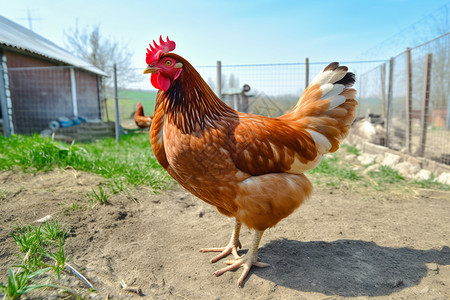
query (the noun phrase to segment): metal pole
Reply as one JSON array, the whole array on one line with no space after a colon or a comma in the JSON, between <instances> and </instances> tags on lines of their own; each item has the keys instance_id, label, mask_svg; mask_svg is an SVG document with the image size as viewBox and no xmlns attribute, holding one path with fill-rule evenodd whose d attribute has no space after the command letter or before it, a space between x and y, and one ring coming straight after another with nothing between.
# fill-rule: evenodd
<instances>
[{"instance_id":1,"label":"metal pole","mask_svg":"<svg viewBox=\"0 0 450 300\"><path fill-rule=\"evenodd\" d=\"M394 58L391 58L389 64L389 80L388 85L387 106L387 116L386 129L386 133L385 146L389 147L389 142L391 128L392 114L392 102L393 86L393 82L394 62Z\"/></svg>"},{"instance_id":2,"label":"metal pole","mask_svg":"<svg viewBox=\"0 0 450 300\"><path fill-rule=\"evenodd\" d=\"M382 107L382 118L385 119L386 119L387 115L386 108L386 63L383 63L381 66L381 89Z\"/></svg>"},{"instance_id":3,"label":"metal pole","mask_svg":"<svg viewBox=\"0 0 450 300\"><path fill-rule=\"evenodd\" d=\"M421 127L421 136L418 156L424 156L426 145L426 139L428 123L429 106L431 74L432 58L432 54L428 53L426 56L424 75L424 81L423 100L422 104Z\"/></svg>"},{"instance_id":4,"label":"metal pole","mask_svg":"<svg viewBox=\"0 0 450 300\"><path fill-rule=\"evenodd\" d=\"M216 92L216 94L221 100L222 96L222 76L221 65L221 61L217 61L216 67L217 77Z\"/></svg>"},{"instance_id":5,"label":"metal pole","mask_svg":"<svg viewBox=\"0 0 450 300\"><path fill-rule=\"evenodd\" d=\"M308 87L309 83L309 59L310 58L306 57L305 62L305 90Z\"/></svg>"},{"instance_id":6,"label":"metal pole","mask_svg":"<svg viewBox=\"0 0 450 300\"><path fill-rule=\"evenodd\" d=\"M411 153L411 128L412 124L411 120L412 106L412 76L411 53L411 48L407 48L405 53L406 61L406 72L405 76L406 86L406 92L405 115L406 126L405 139L405 144L407 153Z\"/></svg>"},{"instance_id":7,"label":"metal pole","mask_svg":"<svg viewBox=\"0 0 450 300\"><path fill-rule=\"evenodd\" d=\"M74 117L77 117L78 115L77 95L76 81L75 77L75 73L74 68L70 68L70 73L71 89L72 101L73 109L73 113Z\"/></svg>"},{"instance_id":8,"label":"metal pole","mask_svg":"<svg viewBox=\"0 0 450 300\"><path fill-rule=\"evenodd\" d=\"M14 126L12 120L12 106L9 87L9 83L7 66L6 61L6 55L5 57L0 49L0 105L2 114L4 135L9 138L14 134Z\"/></svg>"},{"instance_id":9,"label":"metal pole","mask_svg":"<svg viewBox=\"0 0 450 300\"><path fill-rule=\"evenodd\" d=\"M114 82L115 102L115 127L116 141L119 142L120 140L121 131L120 124L119 110L118 97L117 77L117 68L115 63L114 65Z\"/></svg>"}]
</instances>

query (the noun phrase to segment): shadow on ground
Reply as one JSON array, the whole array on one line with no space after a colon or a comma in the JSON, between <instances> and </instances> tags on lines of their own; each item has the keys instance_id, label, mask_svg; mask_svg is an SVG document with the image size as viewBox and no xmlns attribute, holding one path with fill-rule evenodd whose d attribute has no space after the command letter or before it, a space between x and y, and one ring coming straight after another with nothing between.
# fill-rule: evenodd
<instances>
[{"instance_id":1,"label":"shadow on ground","mask_svg":"<svg viewBox=\"0 0 450 300\"><path fill-rule=\"evenodd\" d=\"M391 294L407 287L418 285L423 277L427 274L427 263L436 263L442 265L450 265L450 250L447 246L440 250L417 250L409 248L392 248L379 246L372 242L353 240L339 240L332 242L323 242L319 241L305 242L284 239L270 242L259 250L259 255L264 262L271 264L270 268L252 270L256 276L272 281L278 285L305 292L318 292L328 295L336 295L348 297L357 296L383 296Z\"/></svg>"}]
</instances>

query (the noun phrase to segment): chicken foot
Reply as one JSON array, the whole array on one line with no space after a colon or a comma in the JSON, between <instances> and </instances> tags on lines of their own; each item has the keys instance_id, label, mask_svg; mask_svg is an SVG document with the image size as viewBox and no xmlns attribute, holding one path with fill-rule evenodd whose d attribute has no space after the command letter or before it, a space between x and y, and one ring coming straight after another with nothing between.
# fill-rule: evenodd
<instances>
[{"instance_id":1,"label":"chicken foot","mask_svg":"<svg viewBox=\"0 0 450 300\"><path fill-rule=\"evenodd\" d=\"M200 249L200 252L206 253L207 252L221 252L220 254L214 257L209 262L214 263L230 254L232 254L236 260L240 258L242 258L238 255L237 250L238 248L242 248L242 246L239 240L239 236L241 227L241 222L237 220L236 220L234 229L229 243L226 247L216 248L206 248Z\"/></svg>"},{"instance_id":2,"label":"chicken foot","mask_svg":"<svg viewBox=\"0 0 450 300\"><path fill-rule=\"evenodd\" d=\"M252 266L261 267L267 267L271 265L258 261L258 256L257 254L260 241L262 237L264 231L256 231L254 237L252 244L248 252L243 256L239 258L234 261L227 261L226 263L230 265L230 266L223 268L219 270L214 273L215 276L219 276L223 274L228 271L234 270L242 266L243 266L244 270L238 280L238 285L241 286L244 280L248 274Z\"/></svg>"}]
</instances>

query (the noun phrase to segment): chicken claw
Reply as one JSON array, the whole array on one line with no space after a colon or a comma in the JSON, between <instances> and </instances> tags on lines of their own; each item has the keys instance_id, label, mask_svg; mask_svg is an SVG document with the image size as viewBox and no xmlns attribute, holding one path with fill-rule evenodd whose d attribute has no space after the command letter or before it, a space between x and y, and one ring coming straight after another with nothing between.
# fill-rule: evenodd
<instances>
[{"instance_id":1,"label":"chicken claw","mask_svg":"<svg viewBox=\"0 0 450 300\"><path fill-rule=\"evenodd\" d=\"M214 257L209 262L214 263L230 254L233 254L234 258L237 260L241 258L238 254L237 251L238 248L242 248L242 246L239 240L239 236L240 232L241 224L242 223L237 220L236 219L235 227L232 234L229 244L225 247L219 248L206 248L200 249L200 252L204 253L209 252L221 252L220 254Z\"/></svg>"},{"instance_id":2,"label":"chicken claw","mask_svg":"<svg viewBox=\"0 0 450 300\"><path fill-rule=\"evenodd\" d=\"M225 247L219 248L206 248L200 249L200 252L204 253L209 252L221 252L220 254L214 257L209 262L214 263L230 254L232 254L236 260L242 258L238 255L237 250L238 248L242 248L241 244L238 239L237 244L238 245L235 245L230 243L230 244Z\"/></svg>"},{"instance_id":3,"label":"chicken claw","mask_svg":"<svg viewBox=\"0 0 450 300\"><path fill-rule=\"evenodd\" d=\"M228 271L234 270L242 266L243 266L244 269L241 275L238 280L238 285L241 286L245 278L248 274L252 266L263 268L264 267L269 267L270 265L266 263L260 262L258 261L258 257L256 256L251 256L247 254L241 258L234 261L226 261L225 263L230 265L227 267L223 268L219 270L214 273L215 276L219 276L223 274Z\"/></svg>"},{"instance_id":4,"label":"chicken claw","mask_svg":"<svg viewBox=\"0 0 450 300\"><path fill-rule=\"evenodd\" d=\"M219 270L214 273L215 276L219 276L223 274L228 271L234 270L242 266L243 266L244 270L238 280L238 285L241 286L244 280L248 274L252 266L263 268L264 267L269 267L270 265L266 263L260 262L258 260L258 248L263 232L264 231L256 231L253 242L248 252L242 257L234 261L230 261L224 262L230 265Z\"/></svg>"}]
</instances>

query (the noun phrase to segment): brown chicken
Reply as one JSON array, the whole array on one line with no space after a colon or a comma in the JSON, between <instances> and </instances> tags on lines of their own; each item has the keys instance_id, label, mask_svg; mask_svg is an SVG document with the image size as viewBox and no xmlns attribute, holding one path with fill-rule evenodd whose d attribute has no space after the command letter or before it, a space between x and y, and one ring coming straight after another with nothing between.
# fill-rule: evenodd
<instances>
[{"instance_id":1,"label":"brown chicken","mask_svg":"<svg viewBox=\"0 0 450 300\"><path fill-rule=\"evenodd\" d=\"M333 62L323 69L303 93L295 107L283 116L277 118L241 113L228 106L218 98L189 62L180 56L169 52L175 49L175 42L168 40L164 41L160 36L160 45L154 42L147 51L147 67L143 73L151 73L151 82L155 88L159 89L150 136L152 148L159 162L175 180L197 197L217 208L219 212L236 220L234 231L227 246L220 248L204 248L200 252L221 252L210 261L215 262L231 253L236 260L226 263L230 265L215 272L216 277L243 265L244 269L237 282L241 286L251 267L266 267L270 265L258 261L257 251L263 232L288 216L310 196L312 189L311 183L303 173L317 166L324 154L337 151L340 142L346 135L354 119L357 103L354 99L356 91L350 88L355 82L354 75L345 67ZM241 257L236 250L241 247L239 234L242 223L256 232L249 251Z\"/></svg>"},{"instance_id":2,"label":"brown chicken","mask_svg":"<svg viewBox=\"0 0 450 300\"><path fill-rule=\"evenodd\" d=\"M144 113L142 105L140 101L138 104L138 108L134 115L134 119L137 126L142 129L149 128L151 125L153 116L145 116Z\"/></svg>"}]
</instances>

